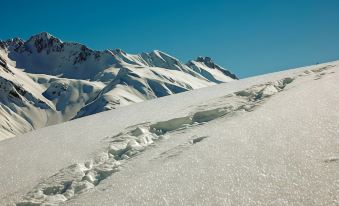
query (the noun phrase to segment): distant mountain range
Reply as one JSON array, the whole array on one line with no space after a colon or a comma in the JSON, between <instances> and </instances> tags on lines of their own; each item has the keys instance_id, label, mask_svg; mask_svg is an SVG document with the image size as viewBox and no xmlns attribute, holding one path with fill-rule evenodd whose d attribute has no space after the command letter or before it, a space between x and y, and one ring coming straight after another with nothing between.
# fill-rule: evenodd
<instances>
[{"instance_id":1,"label":"distant mountain range","mask_svg":"<svg viewBox=\"0 0 339 206\"><path fill-rule=\"evenodd\" d=\"M48 33L44 32L33 36L26 41L16 38L0 42L0 140L4 139L39 128L108 110L121 106L195 89L232 81L238 79L236 75L214 63L210 57L200 57L185 64L165 53L157 50L147 53L135 54L128 54L120 49L96 51L78 43L64 42Z\"/></svg>"}]
</instances>

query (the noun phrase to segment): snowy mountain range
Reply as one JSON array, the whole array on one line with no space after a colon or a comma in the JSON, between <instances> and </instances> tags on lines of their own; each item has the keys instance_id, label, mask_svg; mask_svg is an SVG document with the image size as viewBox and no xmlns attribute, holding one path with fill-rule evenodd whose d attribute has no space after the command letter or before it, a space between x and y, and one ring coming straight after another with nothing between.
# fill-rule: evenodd
<instances>
[{"instance_id":1,"label":"snowy mountain range","mask_svg":"<svg viewBox=\"0 0 339 206\"><path fill-rule=\"evenodd\" d=\"M222 83L237 80L236 75L214 63L210 57L200 57L185 64L165 53L157 50L147 53L135 54L129 54L119 49L100 51L96 51L78 43L64 42L48 33L44 32L31 37L26 41L16 38L0 42L0 140L43 127L127 105L134 103Z\"/></svg>"}]
</instances>

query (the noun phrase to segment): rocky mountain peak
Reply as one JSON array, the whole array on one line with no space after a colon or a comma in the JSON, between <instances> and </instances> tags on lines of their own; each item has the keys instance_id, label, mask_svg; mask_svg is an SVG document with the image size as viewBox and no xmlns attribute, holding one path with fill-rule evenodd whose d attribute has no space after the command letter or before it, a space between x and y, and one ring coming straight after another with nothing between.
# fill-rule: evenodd
<instances>
[{"instance_id":1,"label":"rocky mountain peak","mask_svg":"<svg viewBox=\"0 0 339 206\"><path fill-rule=\"evenodd\" d=\"M216 65L213 61L211 57L204 57L200 56L198 57L197 57L196 61L199 62L203 63L207 66L211 68L215 68L219 65Z\"/></svg>"},{"instance_id":2,"label":"rocky mountain peak","mask_svg":"<svg viewBox=\"0 0 339 206\"><path fill-rule=\"evenodd\" d=\"M23 45L24 44L24 40L20 39L22 38L16 37L15 38L9 39L5 41L0 41L0 48L3 49L9 49L7 50L15 49Z\"/></svg>"},{"instance_id":3,"label":"rocky mountain peak","mask_svg":"<svg viewBox=\"0 0 339 206\"><path fill-rule=\"evenodd\" d=\"M204 57L200 56L195 59L197 60L190 60L186 65L196 71L200 71L201 72L202 68L204 71L203 67L208 68L214 70L219 70L224 75L229 77L233 79L238 79L238 77L237 76L226 69L214 63L211 57ZM215 78L209 78L211 80Z\"/></svg>"},{"instance_id":4,"label":"rocky mountain peak","mask_svg":"<svg viewBox=\"0 0 339 206\"><path fill-rule=\"evenodd\" d=\"M59 39L46 32L42 32L31 37L29 39L25 44L27 46L31 48L34 47L38 53L39 53L45 49L47 49L45 48L51 49L54 51L62 51L63 45L62 41Z\"/></svg>"}]
</instances>

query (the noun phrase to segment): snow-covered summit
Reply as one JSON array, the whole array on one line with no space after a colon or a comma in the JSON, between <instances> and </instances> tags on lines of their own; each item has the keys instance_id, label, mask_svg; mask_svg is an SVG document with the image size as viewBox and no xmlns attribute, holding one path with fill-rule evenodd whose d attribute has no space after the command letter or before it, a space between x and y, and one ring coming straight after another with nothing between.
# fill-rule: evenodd
<instances>
[{"instance_id":1,"label":"snow-covered summit","mask_svg":"<svg viewBox=\"0 0 339 206\"><path fill-rule=\"evenodd\" d=\"M13 40L8 40L2 43L3 46L8 53L8 57L15 62L17 67L25 69L26 72L32 73L45 74L66 77L64 78L83 79L91 79L100 71L112 65L114 61L112 54L106 51L96 51L89 48L82 44L69 42L64 42L50 34L45 32L30 37L27 41Z\"/></svg>"}]
</instances>

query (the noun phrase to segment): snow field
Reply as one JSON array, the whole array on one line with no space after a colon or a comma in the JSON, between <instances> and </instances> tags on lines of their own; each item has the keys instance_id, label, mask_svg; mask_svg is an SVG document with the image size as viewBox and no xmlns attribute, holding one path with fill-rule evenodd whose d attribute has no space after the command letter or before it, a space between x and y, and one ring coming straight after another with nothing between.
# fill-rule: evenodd
<instances>
[{"instance_id":1,"label":"snow field","mask_svg":"<svg viewBox=\"0 0 339 206\"><path fill-rule=\"evenodd\" d=\"M180 117L154 123L142 123L127 128L118 134L108 138L108 146L105 150L86 162L75 164L61 170L56 174L40 183L30 192L24 196L22 201L18 202L16 206L42 205L47 204L52 205L64 202L82 193L87 192L97 186L102 181L119 171L124 164L128 164L128 160L139 154L149 147L162 139L169 139L172 132L179 131L194 127L234 113L238 111L244 111L249 112L264 102L268 98L273 95L284 90L287 85L293 82L293 78L285 78L278 81L253 86L249 88L218 99L212 107L206 110L201 110L202 106L197 108L189 115L184 117ZM192 138L188 143L180 146L185 147L203 141L207 136Z\"/></svg>"}]
</instances>

